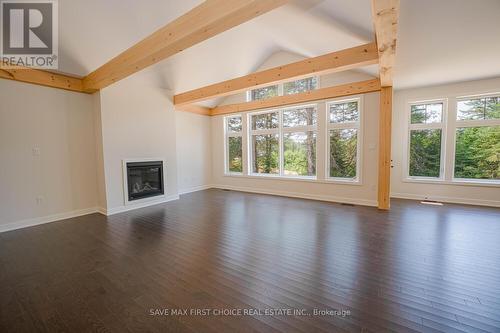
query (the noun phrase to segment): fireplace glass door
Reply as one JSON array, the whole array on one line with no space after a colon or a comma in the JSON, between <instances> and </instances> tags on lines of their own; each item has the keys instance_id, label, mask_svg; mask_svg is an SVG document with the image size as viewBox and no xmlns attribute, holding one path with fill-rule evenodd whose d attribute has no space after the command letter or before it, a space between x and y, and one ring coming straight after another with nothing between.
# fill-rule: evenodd
<instances>
[{"instance_id":1,"label":"fireplace glass door","mask_svg":"<svg viewBox=\"0 0 500 333\"><path fill-rule=\"evenodd\" d=\"M127 163L127 171L128 195L129 201L156 196L164 194L163 181L163 161L155 161L153 162L133 162Z\"/></svg>"}]
</instances>

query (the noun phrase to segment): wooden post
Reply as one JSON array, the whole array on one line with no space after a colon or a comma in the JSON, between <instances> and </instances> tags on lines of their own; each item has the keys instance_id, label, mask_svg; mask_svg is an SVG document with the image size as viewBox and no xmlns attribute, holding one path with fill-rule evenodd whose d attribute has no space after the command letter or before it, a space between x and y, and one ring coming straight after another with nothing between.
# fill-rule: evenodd
<instances>
[{"instance_id":1,"label":"wooden post","mask_svg":"<svg viewBox=\"0 0 500 333\"><path fill-rule=\"evenodd\" d=\"M378 175L378 209L387 210L390 208L390 185L391 163L391 133L392 111L392 105L393 91L392 87L382 87L380 93L379 131L379 159L378 168L379 166Z\"/></svg>"}]
</instances>

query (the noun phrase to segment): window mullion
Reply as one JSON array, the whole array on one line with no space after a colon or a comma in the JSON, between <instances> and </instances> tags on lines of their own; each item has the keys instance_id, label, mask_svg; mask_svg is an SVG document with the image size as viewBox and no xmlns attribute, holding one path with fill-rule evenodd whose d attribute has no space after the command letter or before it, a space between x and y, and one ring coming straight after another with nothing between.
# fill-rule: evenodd
<instances>
[{"instance_id":1,"label":"window mullion","mask_svg":"<svg viewBox=\"0 0 500 333\"><path fill-rule=\"evenodd\" d=\"M252 130L250 131L251 135L266 135L279 134L279 129L277 128L275 129L268 129L256 130Z\"/></svg>"},{"instance_id":2,"label":"window mullion","mask_svg":"<svg viewBox=\"0 0 500 333\"><path fill-rule=\"evenodd\" d=\"M279 172L280 176L284 176L284 154L283 133L283 110L280 110L278 114L278 118L279 138ZM280 84L281 88L284 84Z\"/></svg>"},{"instance_id":3,"label":"window mullion","mask_svg":"<svg viewBox=\"0 0 500 333\"><path fill-rule=\"evenodd\" d=\"M327 127L329 129L327 130L344 129L355 129L359 128L359 123L357 122L349 122L345 123L329 123Z\"/></svg>"},{"instance_id":4,"label":"window mullion","mask_svg":"<svg viewBox=\"0 0 500 333\"><path fill-rule=\"evenodd\" d=\"M315 131L317 130L317 126L315 125L311 125L307 126L303 126L287 127L283 127L282 129L283 133L305 132L311 131Z\"/></svg>"},{"instance_id":5,"label":"window mullion","mask_svg":"<svg viewBox=\"0 0 500 333\"><path fill-rule=\"evenodd\" d=\"M443 129L444 125L443 123L430 123L428 124L410 124L409 129L412 130L418 130L435 129Z\"/></svg>"},{"instance_id":6,"label":"window mullion","mask_svg":"<svg viewBox=\"0 0 500 333\"><path fill-rule=\"evenodd\" d=\"M457 111L456 107L457 103L452 97L451 99L451 104L449 99L444 100L443 104L444 108L443 113L443 124L444 122L442 137L443 142L442 145L442 156L441 160L443 173L440 178L446 181L451 181L453 177L454 161L455 148L454 145Z\"/></svg>"},{"instance_id":7,"label":"window mullion","mask_svg":"<svg viewBox=\"0 0 500 333\"><path fill-rule=\"evenodd\" d=\"M459 128L466 127L472 127L493 126L499 126L500 124L500 119L490 119L486 120L457 120L456 123L456 127L461 127Z\"/></svg>"}]
</instances>

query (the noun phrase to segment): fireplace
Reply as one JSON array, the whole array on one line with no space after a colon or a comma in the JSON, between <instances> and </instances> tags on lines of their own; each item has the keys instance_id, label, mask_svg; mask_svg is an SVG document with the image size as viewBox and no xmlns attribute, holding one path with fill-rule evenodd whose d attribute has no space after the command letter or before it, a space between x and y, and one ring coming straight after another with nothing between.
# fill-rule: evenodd
<instances>
[{"instance_id":1,"label":"fireplace","mask_svg":"<svg viewBox=\"0 0 500 333\"><path fill-rule=\"evenodd\" d=\"M164 195L164 184L163 165L163 161L142 161L138 162L125 162L126 170L126 190L127 188L128 201L132 201L157 196Z\"/></svg>"}]
</instances>

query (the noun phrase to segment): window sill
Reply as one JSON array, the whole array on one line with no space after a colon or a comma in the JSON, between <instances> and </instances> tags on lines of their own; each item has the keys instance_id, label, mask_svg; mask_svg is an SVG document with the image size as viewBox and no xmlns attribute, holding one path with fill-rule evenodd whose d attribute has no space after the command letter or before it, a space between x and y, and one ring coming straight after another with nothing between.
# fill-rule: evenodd
<instances>
[{"instance_id":1,"label":"window sill","mask_svg":"<svg viewBox=\"0 0 500 333\"><path fill-rule=\"evenodd\" d=\"M457 185L479 186L496 187L500 187L500 181L498 180L490 180L492 181L486 180L465 179L454 179L450 182Z\"/></svg>"},{"instance_id":2,"label":"window sill","mask_svg":"<svg viewBox=\"0 0 500 333\"><path fill-rule=\"evenodd\" d=\"M243 176L243 173L239 172L227 172L223 175L226 176Z\"/></svg>"},{"instance_id":3,"label":"window sill","mask_svg":"<svg viewBox=\"0 0 500 333\"><path fill-rule=\"evenodd\" d=\"M411 183L433 184L446 185L471 186L494 187L500 187L500 181L487 181L463 179L446 180L442 179L437 179L421 178L423 179L415 178L404 178L402 182Z\"/></svg>"},{"instance_id":4,"label":"window sill","mask_svg":"<svg viewBox=\"0 0 500 333\"><path fill-rule=\"evenodd\" d=\"M361 181L358 179L351 179L333 178L327 178L322 182L329 183L341 184L350 185L359 185L357 186L363 185Z\"/></svg>"},{"instance_id":5,"label":"window sill","mask_svg":"<svg viewBox=\"0 0 500 333\"><path fill-rule=\"evenodd\" d=\"M316 182L318 181L317 177L309 176L284 176L272 174L261 174L251 173L253 174L245 175L245 177L257 179L260 178L268 179L285 180L305 181L308 182Z\"/></svg>"},{"instance_id":6,"label":"window sill","mask_svg":"<svg viewBox=\"0 0 500 333\"><path fill-rule=\"evenodd\" d=\"M363 184L359 181L348 180L334 179L333 178L327 179L319 179L315 177L306 177L294 176L296 177L289 176L289 177L277 175L259 174L249 174L251 175L225 173L223 177L247 178L250 179L269 179L281 181L291 181L306 182L324 184L332 184L349 185L353 185L358 186Z\"/></svg>"}]
</instances>

